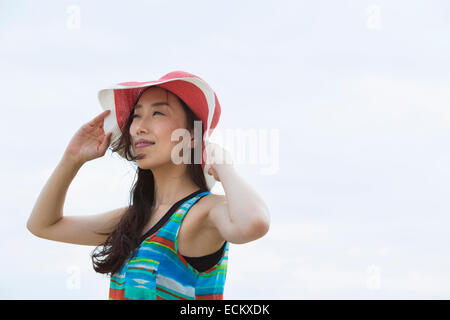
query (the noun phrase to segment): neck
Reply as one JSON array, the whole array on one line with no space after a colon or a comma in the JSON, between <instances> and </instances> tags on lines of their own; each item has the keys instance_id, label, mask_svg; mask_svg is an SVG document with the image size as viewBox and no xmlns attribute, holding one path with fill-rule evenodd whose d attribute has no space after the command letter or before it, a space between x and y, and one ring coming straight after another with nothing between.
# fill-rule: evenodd
<instances>
[{"instance_id":1,"label":"neck","mask_svg":"<svg viewBox=\"0 0 450 320\"><path fill-rule=\"evenodd\" d=\"M155 183L155 194L154 207L157 208L161 206L170 206L179 200L199 189L199 188L192 180L188 171L187 165L183 164L177 165L170 164L152 169Z\"/></svg>"}]
</instances>

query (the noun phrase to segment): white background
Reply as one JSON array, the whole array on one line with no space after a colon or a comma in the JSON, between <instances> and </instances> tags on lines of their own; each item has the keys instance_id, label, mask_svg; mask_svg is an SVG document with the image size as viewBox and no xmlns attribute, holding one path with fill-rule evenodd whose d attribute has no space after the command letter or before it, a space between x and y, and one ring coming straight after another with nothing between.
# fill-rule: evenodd
<instances>
[{"instance_id":1,"label":"white background","mask_svg":"<svg viewBox=\"0 0 450 320\"><path fill-rule=\"evenodd\" d=\"M223 109L218 129L254 129L279 130L279 147L271 150L279 162L279 169L272 175L261 174L261 163L236 165L237 170L264 198L271 211L271 228L266 236L249 244L231 246L224 299L446 299L450 297L449 219L450 135L450 4L446 1L124 1L13 1L1 0L0 5L0 52L1 124L0 235L1 263L0 299L107 299L109 284L107 277L94 272L90 258L93 247L72 245L36 238L26 228L26 222L39 193L58 162L70 139L80 126L102 111L97 99L98 90L117 82L154 80L171 71L182 70L201 76L214 88ZM64 210L66 215L84 215L100 213L128 204L133 174L130 166L108 150L105 156L84 165L68 190Z\"/></svg>"}]
</instances>

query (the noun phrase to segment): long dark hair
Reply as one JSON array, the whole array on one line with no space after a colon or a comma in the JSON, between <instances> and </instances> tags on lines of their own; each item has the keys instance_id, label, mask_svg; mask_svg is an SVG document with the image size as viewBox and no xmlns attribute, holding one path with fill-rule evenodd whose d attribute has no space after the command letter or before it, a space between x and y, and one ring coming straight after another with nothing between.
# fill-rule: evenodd
<instances>
[{"instance_id":1,"label":"long dark hair","mask_svg":"<svg viewBox=\"0 0 450 320\"><path fill-rule=\"evenodd\" d=\"M96 247L91 255L94 269L96 272L111 275L120 270L131 254L135 252L139 245L144 226L147 224L151 216L151 211L154 201L154 192L155 190L153 172L149 169L142 169L137 166L137 179L130 192L130 202L126 211L122 216L115 230L110 233L100 233L108 236L104 243ZM132 143L129 131L133 118L134 112L134 107L127 120L120 139L111 145L112 152L118 152L124 155L127 161L134 161L142 157L133 155L130 148ZM201 190L208 190L206 182L201 165L190 161L187 167L193 181ZM178 96L174 95L182 105L186 115L187 123L187 130L193 129L194 125L194 120L200 120L183 101ZM140 97L147 89L144 89L137 98L135 104L138 102ZM194 159L194 148L191 148L191 159Z\"/></svg>"}]
</instances>

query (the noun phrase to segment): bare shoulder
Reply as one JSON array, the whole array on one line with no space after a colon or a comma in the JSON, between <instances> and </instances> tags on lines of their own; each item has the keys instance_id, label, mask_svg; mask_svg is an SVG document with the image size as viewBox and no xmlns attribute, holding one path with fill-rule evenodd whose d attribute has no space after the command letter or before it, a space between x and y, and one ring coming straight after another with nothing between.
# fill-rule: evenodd
<instances>
[{"instance_id":1,"label":"bare shoulder","mask_svg":"<svg viewBox=\"0 0 450 320\"><path fill-rule=\"evenodd\" d=\"M224 195L214 194L212 193L202 197L208 199L209 203L210 204L212 205L221 203L226 201L226 196Z\"/></svg>"},{"instance_id":2,"label":"bare shoulder","mask_svg":"<svg viewBox=\"0 0 450 320\"><path fill-rule=\"evenodd\" d=\"M203 222L203 226L211 227L215 227L212 223L209 218L209 214L212 208L213 208L221 204L226 203L226 196L224 195L215 194L211 193L211 194L206 195L199 199L198 204L197 210L202 222Z\"/></svg>"},{"instance_id":3,"label":"bare shoulder","mask_svg":"<svg viewBox=\"0 0 450 320\"><path fill-rule=\"evenodd\" d=\"M224 195L220 195L211 193L204 196L197 201L197 206L200 212L207 214L210 210L213 207L221 203L226 202L226 196Z\"/></svg>"}]
</instances>

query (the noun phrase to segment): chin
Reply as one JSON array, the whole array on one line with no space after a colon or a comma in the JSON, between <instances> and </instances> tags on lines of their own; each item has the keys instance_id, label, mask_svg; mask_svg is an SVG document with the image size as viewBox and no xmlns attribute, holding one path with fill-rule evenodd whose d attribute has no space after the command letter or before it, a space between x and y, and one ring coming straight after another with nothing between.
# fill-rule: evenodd
<instances>
[{"instance_id":1,"label":"chin","mask_svg":"<svg viewBox=\"0 0 450 320\"><path fill-rule=\"evenodd\" d=\"M162 165L163 164L158 162L158 163L154 161L150 161L149 159L145 159L145 158L136 161L138 165L138 167L144 170L150 170L158 167Z\"/></svg>"},{"instance_id":2,"label":"chin","mask_svg":"<svg viewBox=\"0 0 450 320\"><path fill-rule=\"evenodd\" d=\"M142 169L151 169L156 166L150 162L146 161L143 159L137 161L138 167Z\"/></svg>"}]
</instances>

